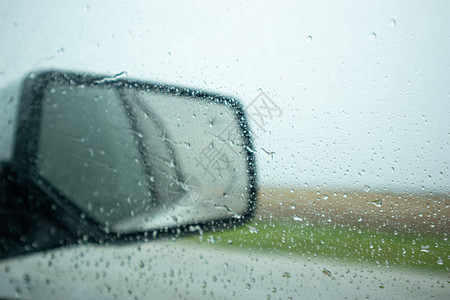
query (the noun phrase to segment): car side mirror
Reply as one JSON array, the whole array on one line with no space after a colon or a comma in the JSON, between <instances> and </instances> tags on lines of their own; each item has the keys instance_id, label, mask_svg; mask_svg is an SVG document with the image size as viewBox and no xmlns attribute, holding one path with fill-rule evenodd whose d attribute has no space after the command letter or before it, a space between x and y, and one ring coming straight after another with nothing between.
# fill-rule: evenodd
<instances>
[{"instance_id":1,"label":"car side mirror","mask_svg":"<svg viewBox=\"0 0 450 300\"><path fill-rule=\"evenodd\" d=\"M68 228L74 235L92 241L127 241L163 233L172 234L201 228L224 227L245 222L254 214L256 199L256 180L255 161L248 124L241 104L234 99L179 87L101 76L51 71L31 75L24 81L21 94L13 158L10 163L11 174L17 177L20 187L25 189L27 201L34 202L33 207L48 207L56 213L52 216Z\"/></svg>"}]
</instances>

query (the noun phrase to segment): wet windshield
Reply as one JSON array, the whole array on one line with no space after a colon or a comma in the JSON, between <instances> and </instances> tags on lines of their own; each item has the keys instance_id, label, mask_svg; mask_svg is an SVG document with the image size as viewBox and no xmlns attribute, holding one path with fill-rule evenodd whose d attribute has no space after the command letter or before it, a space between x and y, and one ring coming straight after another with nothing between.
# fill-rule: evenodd
<instances>
[{"instance_id":1,"label":"wet windshield","mask_svg":"<svg viewBox=\"0 0 450 300\"><path fill-rule=\"evenodd\" d=\"M110 75L103 80L128 79L146 80L228 95L240 99L248 117L258 177L258 199L255 217L243 226L226 226L210 231L192 225L189 235L174 235L123 245L82 243L0 262L0 296L28 299L350 299L450 299L450 243L448 239L450 204L450 90L448 82L450 75L450 4L444 1L410 1L402 3L382 0L375 3L322 1L231 3L196 2L144 3L130 0L107 3L0 1L0 133L0 145L6 145L11 136L18 96L5 87L20 77L39 70L58 69ZM102 155L111 145L81 119L79 130L96 140L88 148L76 147L76 132L71 133L73 154L84 151L95 159L83 162L46 151L45 160L58 165L69 160L73 169L84 163L103 164L99 172L86 175L87 185L69 181L63 174L48 179L64 185L100 217L110 214L124 231L135 226L152 229L163 223L174 225L199 213L240 218L244 205L229 206L229 198L248 199L246 168L228 158L241 156L227 137L240 132L219 120L234 111L202 104L195 115L192 106L173 102L170 98L108 91L108 102L86 111L86 118L97 122L96 111L107 109L123 117L101 120L103 133L114 136L121 152L127 152L127 159L113 160L114 152ZM156 157L158 182L170 177L167 188L152 184L136 141L149 145L145 155ZM149 205L169 205L175 214L187 217L166 219L156 213L152 226L135 216L141 215ZM105 187L102 193L117 193L120 199L105 206L95 199L100 180L107 180L117 191ZM135 112L131 119L141 120L133 125L123 109L124 98ZM69 114L73 107L55 108L53 117ZM205 134L183 127L198 121ZM124 182L141 180L143 185L129 190ZM131 131L134 125L137 135L120 137L120 130ZM49 101L64 90L47 91ZM152 128L155 134L138 136L144 128ZM49 143L59 136L55 131L46 137ZM209 201L195 202L215 196L221 204ZM52 174L41 160L42 174ZM192 211L179 202L197 204ZM95 95L95 88L83 91ZM130 207L128 198L138 201Z\"/></svg>"}]
</instances>

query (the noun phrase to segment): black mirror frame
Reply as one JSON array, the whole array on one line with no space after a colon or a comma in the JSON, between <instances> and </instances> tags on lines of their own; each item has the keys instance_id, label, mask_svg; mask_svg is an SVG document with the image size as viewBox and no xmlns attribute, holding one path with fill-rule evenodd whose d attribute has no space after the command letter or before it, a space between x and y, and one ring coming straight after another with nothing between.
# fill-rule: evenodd
<instances>
[{"instance_id":1,"label":"black mirror frame","mask_svg":"<svg viewBox=\"0 0 450 300\"><path fill-rule=\"evenodd\" d=\"M240 225L251 219L255 213L257 200L257 183L256 164L250 130L244 109L240 102L233 98L182 87L178 87L152 82L145 82L99 75L92 75L81 73L55 71L51 70L38 73L31 73L24 81L21 92L13 157L11 163L11 168L22 184L27 186L28 190L39 189L40 201L46 201L45 205L55 207L56 219L71 229L76 238L89 236L89 241L95 242L108 243L112 242L117 243L151 239L157 237L178 235L199 230L206 230L223 229L235 225ZM233 108L243 137L249 176L249 196L247 210L238 218L232 216L229 218L183 225L144 232L125 234L107 232L97 223L69 201L45 180L39 176L36 169L35 160L38 148L38 142L41 111L44 89L53 81L82 85L109 86L117 88L130 88L160 93L184 96L201 101L219 103Z\"/></svg>"}]
</instances>

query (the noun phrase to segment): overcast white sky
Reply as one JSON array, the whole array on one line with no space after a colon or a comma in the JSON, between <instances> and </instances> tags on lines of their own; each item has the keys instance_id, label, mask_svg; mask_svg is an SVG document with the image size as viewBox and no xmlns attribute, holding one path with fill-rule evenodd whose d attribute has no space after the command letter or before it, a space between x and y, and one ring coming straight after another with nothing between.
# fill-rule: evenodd
<instances>
[{"instance_id":1,"label":"overcast white sky","mask_svg":"<svg viewBox=\"0 0 450 300\"><path fill-rule=\"evenodd\" d=\"M450 155L450 1L333 1L275 2L267 1L215 3L200 1L187 5L182 1L138 4L134 1L89 2L75 1L0 1L0 86L30 71L52 68L114 74L125 71L130 77L196 87L235 96L248 105L262 89L283 111L282 116L269 121L265 126L266 132L256 131L259 137L256 141L261 182L265 184L297 185L332 189L339 188L362 189L367 185L373 190L385 188L392 190L429 191L448 194L450 187L449 163ZM266 154L261 148L276 153L272 156Z\"/></svg>"}]
</instances>

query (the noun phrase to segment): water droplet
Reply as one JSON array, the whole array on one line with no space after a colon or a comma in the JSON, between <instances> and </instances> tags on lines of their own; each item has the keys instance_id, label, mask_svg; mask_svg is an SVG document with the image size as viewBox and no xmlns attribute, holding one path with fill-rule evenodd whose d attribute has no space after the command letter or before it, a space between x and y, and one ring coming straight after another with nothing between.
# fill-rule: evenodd
<instances>
[{"instance_id":1,"label":"water droplet","mask_svg":"<svg viewBox=\"0 0 450 300\"><path fill-rule=\"evenodd\" d=\"M252 233L258 233L258 229L254 227L251 226L247 227L249 228L249 232Z\"/></svg>"},{"instance_id":2,"label":"water droplet","mask_svg":"<svg viewBox=\"0 0 450 300\"><path fill-rule=\"evenodd\" d=\"M366 185L364 186L364 190L366 193L370 191L370 186Z\"/></svg>"},{"instance_id":3,"label":"water droplet","mask_svg":"<svg viewBox=\"0 0 450 300\"><path fill-rule=\"evenodd\" d=\"M396 20L392 18L389 23L390 23L391 28L392 27L396 27Z\"/></svg>"},{"instance_id":4,"label":"water droplet","mask_svg":"<svg viewBox=\"0 0 450 300\"><path fill-rule=\"evenodd\" d=\"M371 203L377 207L381 207L382 205L382 199L378 199L371 202Z\"/></svg>"},{"instance_id":5,"label":"water droplet","mask_svg":"<svg viewBox=\"0 0 450 300\"><path fill-rule=\"evenodd\" d=\"M303 221L303 218L299 217L298 215L294 214L293 220L296 221Z\"/></svg>"},{"instance_id":6,"label":"water droplet","mask_svg":"<svg viewBox=\"0 0 450 300\"><path fill-rule=\"evenodd\" d=\"M309 42L313 41L312 40L312 36L310 35L309 35L306 37L306 41Z\"/></svg>"},{"instance_id":7,"label":"water droplet","mask_svg":"<svg viewBox=\"0 0 450 300\"><path fill-rule=\"evenodd\" d=\"M439 265L443 265L444 263L444 259L443 259L440 257L438 257L437 264Z\"/></svg>"},{"instance_id":8,"label":"water droplet","mask_svg":"<svg viewBox=\"0 0 450 300\"><path fill-rule=\"evenodd\" d=\"M420 251L426 253L430 252L429 251L429 247L430 249L429 245L423 245L422 244L421 249Z\"/></svg>"},{"instance_id":9,"label":"water droplet","mask_svg":"<svg viewBox=\"0 0 450 300\"><path fill-rule=\"evenodd\" d=\"M326 200L330 197L326 194L324 194L322 197L323 200Z\"/></svg>"},{"instance_id":10,"label":"water droplet","mask_svg":"<svg viewBox=\"0 0 450 300\"><path fill-rule=\"evenodd\" d=\"M375 32L373 32L370 34L370 38L373 40L374 40L378 37L377 36Z\"/></svg>"},{"instance_id":11,"label":"water droplet","mask_svg":"<svg viewBox=\"0 0 450 300\"><path fill-rule=\"evenodd\" d=\"M323 274L329 277L333 276L332 275L331 271L330 271L325 268L322 270L322 272Z\"/></svg>"}]
</instances>

